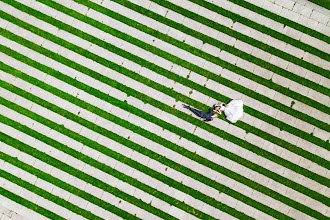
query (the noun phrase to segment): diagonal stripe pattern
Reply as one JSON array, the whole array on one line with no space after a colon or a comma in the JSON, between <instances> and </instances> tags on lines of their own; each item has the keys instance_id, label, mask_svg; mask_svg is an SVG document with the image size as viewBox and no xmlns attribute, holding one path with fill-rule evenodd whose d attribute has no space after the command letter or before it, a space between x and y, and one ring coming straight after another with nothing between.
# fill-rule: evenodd
<instances>
[{"instance_id":1,"label":"diagonal stripe pattern","mask_svg":"<svg viewBox=\"0 0 330 220\"><path fill-rule=\"evenodd\" d=\"M19 218L37 219L330 219L330 144L330 79L329 10L320 8L309 8L309 4L291 1L183 0L0 0L0 218L12 209ZM208 123L199 120L181 105L186 104L205 111L217 101L227 102L232 99L242 99L244 103L244 117L233 125L222 116Z\"/></svg>"}]
</instances>

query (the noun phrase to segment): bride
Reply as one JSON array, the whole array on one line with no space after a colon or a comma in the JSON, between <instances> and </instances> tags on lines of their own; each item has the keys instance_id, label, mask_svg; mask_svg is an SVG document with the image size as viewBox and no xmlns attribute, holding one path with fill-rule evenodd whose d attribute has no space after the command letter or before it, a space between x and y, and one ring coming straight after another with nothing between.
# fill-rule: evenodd
<instances>
[{"instance_id":1,"label":"bride","mask_svg":"<svg viewBox=\"0 0 330 220\"><path fill-rule=\"evenodd\" d=\"M232 123L236 123L243 115L243 101L241 100L231 100L228 104L222 103L218 103L214 105L215 111L221 114L221 112L223 112L227 120L231 122Z\"/></svg>"}]
</instances>

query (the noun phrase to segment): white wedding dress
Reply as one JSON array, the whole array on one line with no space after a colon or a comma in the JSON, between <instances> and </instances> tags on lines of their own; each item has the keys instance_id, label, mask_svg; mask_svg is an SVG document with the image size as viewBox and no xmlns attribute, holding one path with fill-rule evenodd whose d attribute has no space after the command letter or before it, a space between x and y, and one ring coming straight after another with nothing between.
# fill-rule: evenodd
<instances>
[{"instance_id":1,"label":"white wedding dress","mask_svg":"<svg viewBox=\"0 0 330 220\"><path fill-rule=\"evenodd\" d=\"M221 107L224 109L222 109L225 115L226 119L232 123L236 123L243 115L243 101L241 100L231 100L227 105L226 107Z\"/></svg>"}]
</instances>

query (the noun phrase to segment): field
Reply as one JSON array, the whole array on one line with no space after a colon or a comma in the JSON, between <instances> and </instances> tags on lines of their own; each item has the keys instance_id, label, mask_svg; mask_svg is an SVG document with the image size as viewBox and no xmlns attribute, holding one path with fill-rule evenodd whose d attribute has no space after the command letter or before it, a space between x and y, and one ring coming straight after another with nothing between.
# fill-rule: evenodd
<instances>
[{"instance_id":1,"label":"field","mask_svg":"<svg viewBox=\"0 0 330 220\"><path fill-rule=\"evenodd\" d=\"M330 219L330 214L330 25L330 10L304 0L57 0L0 0L0 219L73 219L299 219ZM244 117L235 124L229 123L224 116L207 123L192 115L182 104L206 111L217 102L228 102L233 99L241 99L244 103ZM328 7L326 0L321 3Z\"/></svg>"}]
</instances>

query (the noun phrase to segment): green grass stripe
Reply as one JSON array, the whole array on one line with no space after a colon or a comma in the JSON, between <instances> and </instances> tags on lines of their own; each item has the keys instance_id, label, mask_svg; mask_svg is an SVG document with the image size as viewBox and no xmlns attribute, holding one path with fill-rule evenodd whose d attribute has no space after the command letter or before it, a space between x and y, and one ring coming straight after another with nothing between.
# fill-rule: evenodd
<instances>
[{"instance_id":1,"label":"green grass stripe","mask_svg":"<svg viewBox=\"0 0 330 220\"><path fill-rule=\"evenodd\" d=\"M69 77L65 76L59 72L53 71L52 69L42 65L38 65L33 61L28 58L21 56L7 48L0 46L3 51L17 59L43 71L47 72L53 76L76 87L78 87L84 90L89 93L92 92L96 96L130 112L137 110L135 109L129 109L123 104L116 104L123 102L109 98L101 92L83 84ZM155 103L150 102L150 97L141 94L137 96L135 91L128 87L124 86L118 87L118 83L111 80L97 73L92 74L83 70L85 70L84 68L78 70L84 72L88 75L114 87L126 92L130 97L130 95L142 100L149 102L153 105L159 107L160 109L164 108L169 110L168 112L172 114L176 115L185 120L188 120L189 122L198 126L201 126L205 129L221 137L228 135L222 131L222 135L219 135L219 130L215 128L204 123L201 123L193 118L190 120L188 116L184 113L177 111L173 111L174 109L156 101ZM283 159L277 156L250 144L244 145L241 140L228 134L229 139L231 142L235 142L239 145L249 150L258 154L262 154L269 159L274 161L284 166L288 167L288 165ZM151 120L152 116L148 114L144 113L136 113L141 117L149 120L158 125L162 124L163 127L168 129L181 136L187 137L186 136L191 134L185 131L180 132L180 129L172 125L163 122L155 117L154 116L155 120ZM316 156L311 159L315 159L324 166L328 166L329 162L322 158L306 152L305 157ZM315 174L310 173L309 178L315 178ZM293 171L298 165L289 166ZM297 152L300 148L292 149L293 152ZM203 145L200 141L194 140L194 142ZM71 64L71 61L67 60L66 64ZM326 177L322 183L328 182ZM304 175L304 169L299 171ZM31 83L34 83L33 80L30 80ZM215 147L213 151L217 152ZM276 160L279 159L280 161Z\"/></svg>"},{"instance_id":2,"label":"green grass stripe","mask_svg":"<svg viewBox=\"0 0 330 220\"><path fill-rule=\"evenodd\" d=\"M328 78L329 78L328 71L323 68L310 63L296 57L281 50L266 44L251 37L242 34L228 27L224 26L209 19L201 16L196 13L190 11L180 7L168 1L156 0L151 0L154 2L167 8L169 8L174 11L189 18L199 22L229 35L249 44L259 48L293 63L315 72ZM258 26L263 27L262 29L263 31L268 29L265 26L256 24L252 25L254 22L246 18L221 8L211 3L208 3L204 1L198 1L205 7L206 5L214 11L219 12L226 12L224 16L228 17L234 21L237 21L253 28L258 28L255 30L261 31ZM312 53L328 61L330 61L330 55L320 50L313 48L313 50L308 50L308 52ZM299 45L307 45L297 40L294 46ZM275 36L280 34L274 30ZM118 1L125 2L122 0L115 0ZM196 0L191 0L196 3ZM269 32L265 34L270 34ZM315 50L317 53L315 54Z\"/></svg>"},{"instance_id":3,"label":"green grass stripe","mask_svg":"<svg viewBox=\"0 0 330 220\"><path fill-rule=\"evenodd\" d=\"M310 28L295 22L291 20L280 16L272 12L255 5L250 3L246 1L236 0L228 0L230 1L245 8L255 12L269 18L285 25L285 26L289 26L300 31L305 33L322 41L324 41L329 44L330 44L330 37L326 35L314 30ZM328 10L330 6L330 4L329 0L311 0L309 1L313 2L317 4L321 4L324 7L322 2L326 2Z\"/></svg>"},{"instance_id":4,"label":"green grass stripe","mask_svg":"<svg viewBox=\"0 0 330 220\"><path fill-rule=\"evenodd\" d=\"M174 11L180 14L219 31L227 34L251 45L298 65L317 73L325 77L329 78L328 71L320 67L305 61L269 45L245 35L242 34L232 29L215 22L199 15L195 13L182 8L168 1L156 0L151 0L154 2L164 7L169 8ZM244 58L245 56L251 62L277 73L281 75L287 75L287 73L291 73L276 66L253 56L245 53L236 49L231 46L219 44L219 41L206 36L200 33L199 36L194 36L200 39L221 49L238 56L243 57L242 55L245 54ZM130 2L122 0L113 0L116 2L132 9L144 15L146 15L158 21L167 25L171 26L168 19L160 15L156 15L156 14ZM185 33L184 28L181 28L183 25L176 23L176 25L172 27ZM330 61L330 55L324 53L323 58ZM49 1L47 0L37 0L40 1ZM244 20L244 17L238 19ZM214 5L211 7L216 8L216 6ZM295 75L298 78L303 78ZM303 42L298 42L301 44Z\"/></svg>"},{"instance_id":5,"label":"green grass stripe","mask_svg":"<svg viewBox=\"0 0 330 220\"><path fill-rule=\"evenodd\" d=\"M283 214L276 211L258 202L254 201L248 197L236 192L225 186L207 178L208 177L202 177L204 178L202 182L206 182L207 181L212 183L212 184L216 186L212 188L218 189L216 190L222 191L231 196L253 207L257 207L257 209L261 210L264 212L268 213L273 216L279 218L281 218L288 217ZM156 159L160 162L181 172L183 172L180 170L187 170L188 172L190 171L186 168L182 168L180 169L179 164L173 163L169 164L165 161L170 161L164 157L157 155L152 152L151 152L153 159ZM0 98L0 103L1 103L17 111L21 111L19 106L15 106L15 104L11 103L8 106L7 105L8 103ZM225 205L215 201L216 200L212 199L214 204L215 203L219 203L220 207L226 206ZM195 197L197 195L190 195L198 199L200 200L204 197ZM238 212L235 216L234 214L235 217L239 217L239 214L243 214ZM195 179L199 179L192 175L188 175ZM145 149L145 150L144 154L148 153L149 150ZM198 174L194 176L202 176ZM244 217L245 216L241 216L240 218ZM1 120L2 116L1 118L0 116L0 122ZM24 110L22 111L26 111L28 110ZM135 150L137 149L131 148ZM158 174L155 175L159 175L159 172ZM170 185L173 187L175 186Z\"/></svg>"},{"instance_id":6,"label":"green grass stripe","mask_svg":"<svg viewBox=\"0 0 330 220\"><path fill-rule=\"evenodd\" d=\"M23 198L5 189L0 186L0 195L1 195L21 205L34 211L35 212L40 214L50 219L62 220L66 220L64 218L50 211ZM1 139L1 135L0 133L0 137ZM1 154L0 152L0 156L1 158ZM1 176L1 172L0 174Z\"/></svg>"},{"instance_id":7,"label":"green grass stripe","mask_svg":"<svg viewBox=\"0 0 330 220\"><path fill-rule=\"evenodd\" d=\"M316 4L329 10L330 10L330 1L328 0L309 0L312 2Z\"/></svg>"},{"instance_id":8,"label":"green grass stripe","mask_svg":"<svg viewBox=\"0 0 330 220\"><path fill-rule=\"evenodd\" d=\"M268 123L272 124L299 137L304 137L304 139L327 149L330 149L328 143L316 137L311 134L307 134L304 132L285 123L264 114L256 111L249 107L245 107L246 112L257 118L261 118ZM211 95L211 97L218 99L230 101L231 100L211 90L201 86L186 79L178 76L168 71L162 70L157 71L164 75L165 71L166 72L165 76L182 83L190 87L194 84L194 88L202 93ZM274 141L274 143L278 144L286 145L286 148L293 149L291 144L288 143L267 133L248 125L244 123L239 123L236 125L250 132L258 135L262 135L268 139ZM323 127L319 125L323 123L305 114L299 112L293 109L294 113L299 113L298 115L301 120L308 118L312 119L318 127ZM277 108L283 107L286 109L292 110L292 109L280 104L273 101L275 107L277 103ZM58 38L55 40L50 37L48 39L55 41L57 44L64 41ZM90 53L84 49L86 55L90 57L92 60L94 56L91 58ZM301 151L301 148L293 147L296 148L293 152ZM76 52L81 54L81 49L77 49ZM104 61L102 65L107 65L108 61ZM246 93L245 94L252 90L245 89ZM66 46L67 48L72 49L72 45L70 46ZM123 54L122 50L116 53ZM94 60L101 60L100 57ZM270 104L266 99L265 103ZM296 117L293 112L290 114ZM39 31L35 31L35 33L39 33ZM323 162L319 165L323 166ZM106 45L106 46L102 45L105 47L110 47ZM323 124L327 126L324 122ZM65 47L65 41L64 44Z\"/></svg>"},{"instance_id":9,"label":"green grass stripe","mask_svg":"<svg viewBox=\"0 0 330 220\"><path fill-rule=\"evenodd\" d=\"M101 218L93 214L89 211L87 211L59 197L54 195L43 189L38 187L15 176L1 169L0 177L4 178L13 183L48 200L56 204L88 219L97 219L101 220ZM43 176L41 177L49 176L43 180L53 180L53 182L48 182L55 185L56 181L58 181L57 185L63 184L67 184L63 182L32 167L19 161L16 157L12 157L0 152L0 158L5 161L26 171L36 176ZM4 143L9 143L12 145L18 145L22 144L17 141L11 137L1 132L0 133L0 140ZM86 201L93 200L92 198ZM37 174L42 173L39 175Z\"/></svg>"},{"instance_id":10,"label":"green grass stripe","mask_svg":"<svg viewBox=\"0 0 330 220\"><path fill-rule=\"evenodd\" d=\"M21 124L10 119L0 115L0 121L14 128L51 146L56 147L56 149L72 156L81 161L109 174L110 175L140 189L145 192L189 213L203 219L214 219L213 217L194 208L153 188L149 186L106 165L60 143ZM76 136L76 139L82 140L94 149L107 155L134 168L138 167L146 173L153 173L153 176L162 175L139 163L114 151L103 146L84 137L80 136L72 131L66 130L67 133ZM196 190L192 189L177 182L165 176L162 178L170 187L181 185L183 187L177 187L183 189L189 196L195 195L195 197L203 201L208 201L212 203L214 199L204 195ZM219 202L215 207L217 208L226 207L225 209L233 209ZM245 214L237 214L238 217L247 217ZM19 106L11 106L15 108ZM50 181L54 184L54 181L50 180ZM49 182L48 177L47 181Z\"/></svg>"},{"instance_id":11,"label":"green grass stripe","mask_svg":"<svg viewBox=\"0 0 330 220\"><path fill-rule=\"evenodd\" d=\"M57 168L63 171L107 192L132 204L158 216L162 218L169 219L176 219L176 218L143 202L141 200L129 195L124 192L105 183L93 177L50 156L6 135L2 135L6 138L1 139L1 141L48 164ZM68 184L62 181L55 178L45 177L45 180L50 182L55 185L58 184L57 186L70 192L88 201L92 202L98 206L106 210L110 211L119 216L125 219L129 218L130 219L135 217L125 211L120 209L115 206L110 204L83 191L76 189ZM38 134L37 132L33 131L25 126L15 122L0 115L1 122L8 124L16 124L16 129L23 130L28 134L33 133ZM96 163L92 159L86 156L81 154L81 158L85 158L84 163L88 159L90 160L89 164ZM61 144L55 142L55 146L60 146ZM107 167L103 163L102 166ZM39 134L40 137L44 136Z\"/></svg>"},{"instance_id":12,"label":"green grass stripe","mask_svg":"<svg viewBox=\"0 0 330 220\"><path fill-rule=\"evenodd\" d=\"M192 189L165 176L139 163L97 143L79 135L53 122L27 110L15 104L0 98L0 102L10 108L18 112L39 122L43 122L47 126L64 134L100 152L132 167L172 187L184 192L193 197L211 205L218 209L225 211L230 214L237 217L244 218L249 217L244 214L203 194L196 190ZM63 151L65 153L70 155L119 179L137 187L146 192L154 196L159 197L164 201L171 203L196 216L211 218L213 218L173 198L167 198L168 196L144 184L138 182L138 181L119 172L72 149L47 137L20 124L10 119L4 117L0 115L0 121L25 133L43 142L52 146L56 146L56 149ZM166 158L154 153L147 149L139 146L109 131L103 131L114 140L123 144L127 144L131 148L137 151L142 152L146 155L161 162L167 161L170 167L177 167L181 165L174 163L170 164ZM193 173L189 175L193 178L200 178L202 175ZM208 182L215 182L212 180L208 180ZM189 172L187 168L181 168L187 170ZM207 177L201 177L205 179Z\"/></svg>"},{"instance_id":13,"label":"green grass stripe","mask_svg":"<svg viewBox=\"0 0 330 220\"><path fill-rule=\"evenodd\" d=\"M246 124L242 122L237 122L238 126L244 129L249 132L262 136L275 143L282 146L287 149L288 149L317 163L322 166L329 167L329 163L322 158L305 151L301 149L278 138L274 137L267 133ZM154 88L162 91L163 92L170 91L166 93L173 96L174 96L178 99L182 100L182 101L201 108L206 108L206 106L201 104L197 102L193 102L192 100L172 91L173 90L167 89L167 90L162 86L155 84L158 86L151 86ZM136 76L138 75L134 73L129 75L129 77L133 78L143 83L150 85L150 83L148 79L140 80L144 77ZM38 51L46 55L46 56L50 56L50 52L44 49ZM109 67L114 69L115 64L109 64L109 62L105 61L103 63ZM199 85L192 82L189 86L198 87ZM16 40L24 44L24 39L17 38ZM118 67L116 70L123 73L122 68ZM124 71L124 74L127 75L131 72L128 71ZM296 136L301 136L306 135L305 133L301 133ZM265 116L261 113L258 118L262 118ZM217 128L215 131L213 128L213 133L217 134ZM324 141L324 147L329 145ZM56 59L59 56L55 55L56 56L51 56ZM66 64L72 61L68 61L63 63ZM287 129L288 131L292 133L292 130ZM101 60L103 58L97 58L97 60ZM278 126L282 128L280 123ZM3 48L4 51L8 49ZM161 89L158 87L162 87ZM304 139L308 139L308 135L307 138ZM37 46L40 48L42 47ZM29 43L28 48L30 44ZM208 92L210 91L205 91Z\"/></svg>"},{"instance_id":14,"label":"green grass stripe","mask_svg":"<svg viewBox=\"0 0 330 220\"><path fill-rule=\"evenodd\" d=\"M191 214L204 219L214 219L214 218L194 208L151 187L106 165L60 143L21 124L10 119L0 115L0 122L4 123L49 145L63 152L76 158L77 159L98 169L141 190L170 204ZM147 174L152 174L152 176L157 176L162 175L163 177L159 179L172 187L177 186L178 189L189 195L195 195L195 198L202 199L202 201L207 201L212 204L214 199L186 186L179 183L135 161L97 143L67 129L61 129L60 126L46 119L39 116L43 121L47 121L48 124L52 124L52 128L60 131L66 135L68 134L74 137L85 145L90 146L97 151L102 153L130 166L135 169L139 166L139 170ZM5 104L9 104L10 107L19 111L20 107L16 105L10 104L2 99L0 101L4 101ZM218 201L214 208L220 208L227 205L219 203ZM238 214L237 216L243 217L247 217L247 216ZM33 119L38 118L35 114L34 117L30 117Z\"/></svg>"},{"instance_id":15,"label":"green grass stripe","mask_svg":"<svg viewBox=\"0 0 330 220\"><path fill-rule=\"evenodd\" d=\"M253 116L259 118L263 118L263 120L280 128L294 134L299 137L304 137L304 139L327 149L329 149L329 144L321 139L315 137L311 134L307 134L302 131L264 114L256 111L251 108L246 107L246 112L250 113ZM298 154L302 154L299 152L304 152L302 149L298 148L293 145L273 136L254 127L241 122L236 125L250 132L258 135L262 135L277 144L284 144L285 148L290 149L294 152L298 152ZM172 79L173 79L191 87L194 85L194 88L203 93L212 95L213 93L213 98L225 100L229 101L229 99L213 91L199 85L184 78L178 76L168 71L167 70L168 74L172 74ZM104 58L93 58L96 56L90 56L90 53L84 49L86 56L92 59L100 61L100 60L104 60L102 64L111 68L113 68L114 64L109 66L109 61L102 59ZM58 43L64 42L55 36L56 40L50 37L48 39L52 40ZM305 114L301 113L300 115L302 120L304 117L309 117L313 120L316 120ZM131 74L136 80L141 81L141 78L137 78L136 74ZM74 50L80 54L82 50L78 48L79 49ZM164 75L165 70L162 69L161 71L157 71ZM70 44L70 46L65 46L70 49L74 47ZM158 85L156 89L160 90L158 87L165 87ZM323 162L319 163L319 165L324 166ZM174 91L166 89L169 93ZM146 79L149 84L150 85L149 79ZM165 88L160 91L165 92ZM34 32L39 33L40 30ZM25 40L17 40L22 42ZM280 108L280 104L276 107ZM184 98L180 93L180 96ZM318 122L319 127L320 123Z\"/></svg>"},{"instance_id":16,"label":"green grass stripe","mask_svg":"<svg viewBox=\"0 0 330 220\"><path fill-rule=\"evenodd\" d=\"M284 166L289 167L299 173L306 175L306 174L311 178L315 178L315 174L312 173L296 165L284 160L279 157L252 145L245 142L243 142L239 139L222 131L222 135L219 135L220 132L215 128L211 126L207 127L209 125L203 124L205 123L200 124L196 123L193 118L191 121L184 113L178 113L179 111L172 112L171 108L167 108L169 113L174 114L178 114L185 120L190 120L190 122L199 126L206 126L202 127L217 135L222 137L229 138L229 141L233 142L237 141L237 144L249 150L258 154L261 154L265 156L269 159L274 161L274 157L276 162ZM113 82L105 77L101 76L98 74L90 74L88 71L87 74L94 78L99 79L104 82ZM14 56L15 52L14 53L8 52L8 54L13 56L17 59L21 60L23 62L29 62L29 59L23 56L25 58L18 58L21 56ZM127 91L131 90L133 92L128 94L136 97L136 92L129 88L125 88L121 87L120 89L123 91ZM34 66L42 71L49 72L53 71L49 68L44 67L40 68L38 65ZM68 77L64 80L60 77L59 79L69 83L71 79ZM178 134L177 131L178 128L174 126L172 130ZM72 62L67 60L67 62L63 62L67 65L71 65ZM148 100L150 97L144 95L142 99ZM328 182L326 178L324 178L325 181L321 181L323 185L326 182ZM61 73L57 73L52 75L56 77ZM327 161L323 159L325 163L323 166L327 165ZM76 80L70 84L75 85ZM90 86L86 91L89 92L90 90ZM160 104L160 106L164 107L164 104ZM215 147L213 151L217 152ZM179 134L181 137L185 135ZM30 60L30 63L35 63ZM159 104L152 104L156 106ZM6 51L5 47L3 50ZM46 68L46 71L43 69ZM199 143L198 141L194 142ZM118 83L114 83L115 85ZM137 97L139 98L141 99L141 97ZM156 124L158 123L160 122L156 122ZM10 49L7 50L11 51ZM98 92L100 91L95 91Z\"/></svg>"},{"instance_id":17,"label":"green grass stripe","mask_svg":"<svg viewBox=\"0 0 330 220\"><path fill-rule=\"evenodd\" d=\"M295 117L298 117L302 120L304 120L324 130L330 129L330 125L329 125L310 116L288 107L283 104L279 103L253 91L223 78L220 78L209 72L187 62L177 58L173 58L173 56L158 49L151 47L153 51L152 52L173 62L193 70L208 78L212 79L218 82L250 96L262 102L272 106ZM156 72L190 87L192 82L188 80L161 68L125 51L115 47L115 46L105 43L96 38L89 35L86 38L85 33L77 30L75 32L71 32L72 27L65 30L67 30L75 35L84 34L79 36L85 39L91 39L90 41L102 47L106 48L110 51L121 55L129 59L136 58L136 62L143 66L147 66ZM254 117L263 118L266 122L274 125L301 137L306 137L307 140L320 146L327 147L330 149L328 144L322 140L304 132L264 114L256 111L251 108L245 110ZM276 84L266 80L264 85L270 88L281 90L280 92L300 101L316 108L326 113L328 112L329 108L309 98L303 96L298 93L293 92ZM195 83L195 89L203 93L211 95L215 94L210 97L217 99L221 98L229 101L228 97L224 97L217 93ZM150 46L131 37L121 33L119 37L138 46L150 51ZM109 31L110 28L98 22L85 18L85 16L78 16L79 18L88 20L94 27L99 26L104 31L114 35L119 31ZM238 72L236 71L239 70L251 79L251 74L244 70L240 69L234 65L230 64L228 69ZM257 82L260 82L261 77L252 79ZM58 28L64 28L62 23L60 21ZM202 52L202 56L210 56L203 52ZM72 14L79 14L71 10ZM47 21L53 24L54 22ZM232 66L235 70L231 69Z\"/></svg>"},{"instance_id":18,"label":"green grass stripe","mask_svg":"<svg viewBox=\"0 0 330 220\"><path fill-rule=\"evenodd\" d=\"M242 177L240 178L246 181L242 184L248 185L252 188L257 189L257 190L264 189L263 193L264 193L271 196L272 197L280 198L281 202L283 200L284 203L289 203L290 206L297 207L298 210L303 210L303 212L309 209L310 213L318 215L319 213L293 201L277 193L272 191L261 185L257 184L252 181ZM101 134L105 134L107 131L85 120L79 119L80 118L70 113L66 113L65 117L70 118L66 115L71 115L70 119L76 121L76 122L85 126ZM24 97L34 101L43 106L56 112L57 107L50 105L52 104L46 105L43 100L43 103L39 103L39 98L32 96L34 95L24 94L25 92L24 91L20 91L24 96ZM158 143L163 144L161 145L167 146L171 144L171 143L167 141L168 145L164 145L161 140L162 139L158 138ZM134 131L140 129L136 126L132 125L131 124L130 129L134 128ZM88 105L84 108L91 110L93 110L93 106ZM100 111L99 116L102 112L98 109L94 107L96 109L92 112L95 112ZM147 137L152 140L152 135L151 134ZM232 175L228 169L229 173L224 175L228 175L226 176ZM120 123L117 123L124 120L119 120L115 122L118 124ZM108 117L102 116L105 118L111 118L111 116L106 116ZM241 175L235 174L234 175L235 178L235 175L239 177ZM6 87L6 83L4 83L4 88ZM84 102L76 100L78 101L76 102L80 102L84 103ZM129 141L126 141L126 146L128 142ZM55 94L55 91L53 91L53 94ZM130 127L126 126L126 129ZM183 173L185 173L180 170L179 171ZM194 177L192 178L196 179L198 178ZM20 90L16 88L15 90ZM78 105L79 106L83 107L84 106ZM213 183L214 184L218 185L219 184ZM8 88L9 90L12 88ZM127 124L127 122L123 122L125 123ZM264 210L266 209L262 209L260 210ZM212 165L211 161L210 164ZM221 168L220 166L217 167ZM249 183L250 181L250 184L246 184ZM210 184L205 183L208 185ZM140 130L142 130L141 127ZM177 169L177 167L174 168ZM40 86L41 82L39 85ZM200 181L203 182L205 181Z\"/></svg>"},{"instance_id":19,"label":"green grass stripe","mask_svg":"<svg viewBox=\"0 0 330 220\"><path fill-rule=\"evenodd\" d=\"M249 27L275 38L291 45L301 49L317 56L328 61L330 61L330 55L327 53L323 51L313 47L305 43L298 40L292 38L288 36L263 25L259 24L258 23L238 14L232 12L218 6L213 3L210 3L204 0L203 1L193 0L188 0L196 4L215 12L231 19L235 22L239 22ZM239 2L234 0L231 1L236 3L234 4L240 5L242 1L240 1L240 4L236 2ZM269 13L268 11L267 15L263 16L268 17ZM283 24L283 21L279 22ZM315 37L314 35L311 36Z\"/></svg>"},{"instance_id":20,"label":"green grass stripe","mask_svg":"<svg viewBox=\"0 0 330 220\"><path fill-rule=\"evenodd\" d=\"M88 193L74 187L65 182L54 177L26 164L22 162L17 159L0 152L0 158L5 161L14 165L44 180L65 190L94 204L125 219L139 219L135 216L130 214L123 210L100 199L95 197ZM86 177L83 179L86 180L89 176L76 169L71 167L56 159L51 157L46 154L35 149L1 132L0 133L0 141L5 143L44 162L55 167L78 178ZM64 200L45 191L41 189L34 189L34 185L25 183L20 185L21 186L43 197L47 196L53 200L59 205L65 207L70 210L89 219L101 219L93 214L70 203ZM94 180L92 185L97 186L99 180L95 179ZM1 122L7 122L2 115L1 117ZM110 186L107 186L107 190L104 190L109 192ZM90 177L89 180L94 178ZM26 126L20 125L24 127Z\"/></svg>"},{"instance_id":21,"label":"green grass stripe","mask_svg":"<svg viewBox=\"0 0 330 220\"><path fill-rule=\"evenodd\" d=\"M149 46L139 40L129 37L123 38L124 34L117 34L115 30L109 31L110 28L104 28L102 23L96 22L98 23L92 23L93 26L125 40L164 58L194 71L208 78L230 87L250 96L262 102L274 107L295 117L298 115L299 119L307 121L313 118L303 113L297 111L282 104L268 98L251 90L222 78L220 78L209 72L186 62L178 58L173 58L172 55ZM235 72L241 72L241 75L254 81L273 89L294 99L301 101L306 104L314 107L326 113L327 113L329 109L328 107L300 94L285 88L268 80L264 80L262 77L256 76L251 76L250 73L231 64L228 64L228 68ZM247 107L245 108L249 108L245 111L257 118L263 118L268 123L294 134L299 137L303 137L307 140L317 145L330 149L327 143L320 139L310 134L308 134L294 127L272 118L251 108ZM191 87L192 82L169 72L170 71L162 70L157 72L158 73L183 84ZM136 23L130 21L126 18L125 22L115 15L111 17L111 11L105 9L97 6L96 5L95 10L99 9L106 15L132 26L141 29L143 25L136 25ZM230 99L205 88L195 83L193 88L205 94L213 95L212 97L217 99L220 98L229 101ZM182 48L183 43L176 40L174 40L170 43ZM199 56L204 58L212 56L202 51L201 50ZM159 32L158 33L158 38L169 39L171 38ZM218 57L210 60L214 63L219 63ZM319 126L319 122L313 121L313 125ZM330 125L324 129L330 129ZM88 19L84 19L86 23ZM264 81L264 84L259 82ZM75 17L79 19L79 16ZM125 20L125 17L121 18ZM147 33L147 30L143 31Z\"/></svg>"},{"instance_id":22,"label":"green grass stripe","mask_svg":"<svg viewBox=\"0 0 330 220\"><path fill-rule=\"evenodd\" d=\"M148 120L165 128L181 136L189 138L194 142L222 155L226 155L229 158L262 174L277 180L283 180L284 185L288 184L288 180L287 179L268 171L263 168L258 166L261 170L256 169L255 164L254 164L243 159L218 147L187 132L174 126L160 120L159 119L153 120L154 116L149 115L145 113L140 114L136 113L139 117L148 118ZM86 86L79 82L68 77L62 76L58 76L62 74L46 67L39 68L39 69L47 72L57 78L98 97L130 112L136 112L135 107L128 108L123 105L118 105L118 100L114 100L96 89ZM287 167L291 166L293 170L297 167L300 172L307 174L311 178L317 181L318 178L323 178L322 184L328 184L327 179L305 170L296 165L282 159L277 156L249 144L235 138L233 139L237 141L237 144L255 153L260 154L277 163ZM128 87L122 86L118 87L115 81L115 87L123 91L128 91L127 95L132 95L153 105L162 107L172 114L177 114L181 116L181 118L196 125L207 129L210 126L198 120L156 101L152 102L152 99L144 95L137 96L135 91ZM226 139L226 136L232 139L232 136L222 132L217 130L216 134ZM15 73L5 68L3 70L11 74L18 76L23 75L20 73ZM90 76L97 79L102 79L107 77L99 77L95 74ZM29 77L23 79L30 81L32 84L36 84L34 80L29 80ZM304 187L297 185L296 190L300 191ZM127 126L127 122L125 122L121 125L130 129L133 129ZM171 143L165 141L163 145L168 147ZM32 63L34 62L26 58L25 62ZM293 188L290 184L296 184L289 180L289 187ZM156 143L161 140L155 136ZM314 195L314 193L304 193L307 195ZM105 115L105 118L111 118L111 116ZM212 169L219 170L217 166ZM136 126L133 130L139 130ZM109 80L107 81L111 83L113 81ZM35 85L40 86L40 83ZM232 142L234 140L228 140Z\"/></svg>"},{"instance_id":23,"label":"green grass stripe","mask_svg":"<svg viewBox=\"0 0 330 220\"><path fill-rule=\"evenodd\" d=\"M247 71L234 65L224 61L219 58L185 44L168 36L129 19L113 12L92 2L82 2L79 0L75 0L82 3L88 7L93 9L146 33L163 40L193 54L223 67L272 89L308 105L313 106L327 114L328 107L314 100L304 96L296 92L290 90L279 85ZM265 103L275 105L276 101L272 100L253 91L223 78L220 78L214 74L188 62L176 57L153 46L147 44L143 42L109 27L99 22L78 13L70 9L67 9L53 2L48 4L51 7L59 7L56 9L77 19L87 23L119 38L123 39L144 49L162 57L172 62L192 70L210 79L212 79L238 91L246 91L245 93ZM281 70L278 74L287 77L291 76L291 80L295 81L308 87L325 94L330 93L330 89L329 89L290 72ZM224 44L208 37L208 36L204 36L214 43L215 47ZM290 112L292 109L280 103L282 109ZM201 33L192 30L190 30L201 38ZM245 56L243 52L239 52L241 57ZM159 19L164 19L164 18L158 15ZM233 47L232 46L232 50L239 50ZM149 11L143 11L144 15ZM70 33L71 28L67 29ZM251 58L254 60L260 58ZM95 38L93 42L97 41Z\"/></svg>"}]
</instances>

